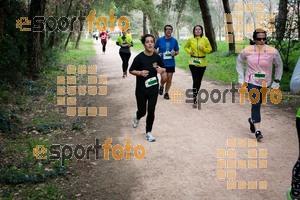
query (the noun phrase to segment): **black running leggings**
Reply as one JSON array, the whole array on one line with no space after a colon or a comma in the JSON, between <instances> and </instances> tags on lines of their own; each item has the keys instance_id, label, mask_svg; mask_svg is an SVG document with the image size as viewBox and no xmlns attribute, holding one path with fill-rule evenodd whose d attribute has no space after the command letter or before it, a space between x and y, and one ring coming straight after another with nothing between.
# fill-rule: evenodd
<instances>
[{"instance_id":1,"label":"black running leggings","mask_svg":"<svg viewBox=\"0 0 300 200\"><path fill-rule=\"evenodd\" d=\"M193 84L193 91L194 103L198 102L197 101L197 96L199 89L200 89L203 76L206 69L206 67L197 67L193 65L189 65L190 70L192 74Z\"/></svg>"},{"instance_id":2,"label":"black running leggings","mask_svg":"<svg viewBox=\"0 0 300 200\"><path fill-rule=\"evenodd\" d=\"M296 119L296 126L298 137L299 150L299 154L298 159L293 168L292 173L292 180L291 185L292 189L291 194L296 197L299 197L300 195L300 119L298 116Z\"/></svg>"},{"instance_id":3,"label":"black running leggings","mask_svg":"<svg viewBox=\"0 0 300 200\"><path fill-rule=\"evenodd\" d=\"M122 60L122 65L123 73L127 72L129 60L131 56L131 53L129 53L119 52L119 54Z\"/></svg>"},{"instance_id":4,"label":"black running leggings","mask_svg":"<svg viewBox=\"0 0 300 200\"><path fill-rule=\"evenodd\" d=\"M106 50L106 45L107 43L106 42L102 42L102 51L105 52Z\"/></svg>"},{"instance_id":5,"label":"black running leggings","mask_svg":"<svg viewBox=\"0 0 300 200\"><path fill-rule=\"evenodd\" d=\"M251 118L254 124L255 123L260 123L261 121L261 114L260 110L262 102L262 98L263 98L261 91L262 87L258 86L248 83L248 92L252 93L252 96L253 100L257 100L257 98L259 98L259 101L256 103L251 103ZM259 97L256 97L256 94L254 92L256 88L258 90L260 95ZM250 90L254 90L252 91Z\"/></svg>"},{"instance_id":6,"label":"black running leggings","mask_svg":"<svg viewBox=\"0 0 300 200\"><path fill-rule=\"evenodd\" d=\"M146 133L152 131L152 128L155 116L155 109L157 101L158 93L150 95L136 95L137 105L137 109L136 116L139 121L146 113L146 108L148 115L147 113L146 124ZM147 105L148 102L148 107Z\"/></svg>"}]
</instances>

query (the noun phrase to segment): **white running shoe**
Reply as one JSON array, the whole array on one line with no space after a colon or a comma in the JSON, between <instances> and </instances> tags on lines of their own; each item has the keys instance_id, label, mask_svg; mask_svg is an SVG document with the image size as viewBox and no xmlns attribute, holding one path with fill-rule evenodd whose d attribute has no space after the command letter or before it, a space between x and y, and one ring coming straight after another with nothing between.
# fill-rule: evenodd
<instances>
[{"instance_id":1,"label":"white running shoe","mask_svg":"<svg viewBox=\"0 0 300 200\"><path fill-rule=\"evenodd\" d=\"M133 128L137 128L138 126L139 120L135 117L134 116L132 124Z\"/></svg>"},{"instance_id":2,"label":"white running shoe","mask_svg":"<svg viewBox=\"0 0 300 200\"><path fill-rule=\"evenodd\" d=\"M146 132L148 133L145 133L146 140L150 142L155 142L156 140L154 136L153 136L151 132Z\"/></svg>"}]
</instances>

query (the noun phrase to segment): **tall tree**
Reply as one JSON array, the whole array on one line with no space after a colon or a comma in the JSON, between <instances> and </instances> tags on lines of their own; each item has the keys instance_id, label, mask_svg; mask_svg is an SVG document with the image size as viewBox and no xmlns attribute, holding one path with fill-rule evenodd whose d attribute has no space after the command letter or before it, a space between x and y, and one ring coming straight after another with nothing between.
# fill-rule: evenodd
<instances>
[{"instance_id":1,"label":"tall tree","mask_svg":"<svg viewBox=\"0 0 300 200\"><path fill-rule=\"evenodd\" d=\"M41 60L41 52L42 54L41 45L41 32L36 32L30 31L28 34L28 41L27 46L28 58L27 68L28 70L27 75L32 78L34 79L38 78L39 73L42 71ZM33 20L34 16L44 16L46 3L46 0L31 0L30 5L29 20ZM42 26L42 24L39 25Z\"/></svg>"},{"instance_id":2,"label":"tall tree","mask_svg":"<svg viewBox=\"0 0 300 200\"><path fill-rule=\"evenodd\" d=\"M280 41L281 40L284 38L286 24L287 18L288 8L287 10L288 0L280 0L279 3L279 9L278 7L279 12L277 18L275 26L276 28L276 40Z\"/></svg>"},{"instance_id":3,"label":"tall tree","mask_svg":"<svg viewBox=\"0 0 300 200\"><path fill-rule=\"evenodd\" d=\"M181 21L185 7L188 2L187 0L177 0L173 1L169 0L162 0L161 4L158 4L156 7L158 8L158 12L161 13L161 18L165 18L164 19L165 24L163 25L169 24L173 26L174 32L175 37L179 39L179 29L180 29L179 25Z\"/></svg>"},{"instance_id":4,"label":"tall tree","mask_svg":"<svg viewBox=\"0 0 300 200\"><path fill-rule=\"evenodd\" d=\"M64 46L64 50L66 50L70 39L73 33L73 31L70 31L67 38ZM69 14L72 6L73 0L70 0L69 5L67 11L66 17L69 17Z\"/></svg>"},{"instance_id":5,"label":"tall tree","mask_svg":"<svg viewBox=\"0 0 300 200\"><path fill-rule=\"evenodd\" d=\"M172 8L172 0L162 0L162 6L163 10L162 14L165 14L165 22L168 23L169 23L170 19L170 16Z\"/></svg>"},{"instance_id":6,"label":"tall tree","mask_svg":"<svg viewBox=\"0 0 300 200\"><path fill-rule=\"evenodd\" d=\"M144 12L149 20L149 21L151 28L151 32L154 36L155 38L159 38L158 31L161 26L163 26L162 21L160 20L158 11L155 8L154 2L151 0L143 0L142 3L143 1L142 5L143 5L140 9Z\"/></svg>"},{"instance_id":7,"label":"tall tree","mask_svg":"<svg viewBox=\"0 0 300 200\"><path fill-rule=\"evenodd\" d=\"M0 41L3 37L3 33L4 21L4 14L5 14L3 9L4 7L4 2L1 2L0 0Z\"/></svg>"},{"instance_id":8,"label":"tall tree","mask_svg":"<svg viewBox=\"0 0 300 200\"><path fill-rule=\"evenodd\" d=\"M297 22L298 28L297 26L298 30L298 39L300 39L300 0L298 0L297 3L297 10L296 8L297 12L297 16L298 24Z\"/></svg>"},{"instance_id":9,"label":"tall tree","mask_svg":"<svg viewBox=\"0 0 300 200\"><path fill-rule=\"evenodd\" d=\"M79 30L77 36L75 47L75 49L78 49L79 47L80 42L83 29L85 21L86 21L86 17L84 17L88 15L88 11L87 13L89 6L90 8L91 2L92 4L91 0L86 0L82 1L80 0L77 5L76 10L80 10L80 16L78 17L79 23L79 27L80 25Z\"/></svg>"},{"instance_id":10,"label":"tall tree","mask_svg":"<svg viewBox=\"0 0 300 200\"><path fill-rule=\"evenodd\" d=\"M84 24L85 18L84 16L79 16L79 19L80 27L78 31L76 42L75 47L75 49L79 49L79 46L82 32Z\"/></svg>"},{"instance_id":11,"label":"tall tree","mask_svg":"<svg viewBox=\"0 0 300 200\"><path fill-rule=\"evenodd\" d=\"M198 0L198 2L200 6L200 8L202 15L203 23L204 21L205 34L209 40L212 47L212 52L217 51L217 46L215 38L215 34L213 26L210 12L209 7L207 0Z\"/></svg>"},{"instance_id":12,"label":"tall tree","mask_svg":"<svg viewBox=\"0 0 300 200\"><path fill-rule=\"evenodd\" d=\"M185 0L177 0L175 6L175 18L174 16L175 21L174 25L175 35L176 38L180 39L179 36L179 24L181 20L181 18L183 14L183 12L187 3L187 1Z\"/></svg>"},{"instance_id":13,"label":"tall tree","mask_svg":"<svg viewBox=\"0 0 300 200\"><path fill-rule=\"evenodd\" d=\"M142 25L143 29L143 34L144 36L147 32L147 18L145 12L143 12L143 27Z\"/></svg>"},{"instance_id":14,"label":"tall tree","mask_svg":"<svg viewBox=\"0 0 300 200\"><path fill-rule=\"evenodd\" d=\"M130 2L131 4L130 10L134 10L134 9L142 11L143 15L143 34L147 32L146 29L147 31L146 25L147 19L149 20L149 24L151 27L151 31L150 33L154 35L154 37L158 38L158 33L159 27L163 26L162 23L164 23L163 20L160 20L159 14L157 10L153 1L151 0L136 0L132 2Z\"/></svg>"},{"instance_id":15,"label":"tall tree","mask_svg":"<svg viewBox=\"0 0 300 200\"><path fill-rule=\"evenodd\" d=\"M233 26L233 22L232 18L231 11L230 7L229 2L228 0L222 0L225 13L226 14L229 16L225 18L226 20L227 31L228 37L230 34L232 38L232 42L230 39L229 44L229 52L231 53L235 53L235 39Z\"/></svg>"}]
</instances>

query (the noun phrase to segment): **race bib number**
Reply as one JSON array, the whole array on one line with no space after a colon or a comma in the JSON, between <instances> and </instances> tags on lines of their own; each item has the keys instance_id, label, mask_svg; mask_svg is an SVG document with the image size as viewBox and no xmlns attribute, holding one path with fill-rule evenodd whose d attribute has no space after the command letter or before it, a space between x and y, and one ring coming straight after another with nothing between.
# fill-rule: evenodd
<instances>
[{"instance_id":1,"label":"race bib number","mask_svg":"<svg viewBox=\"0 0 300 200\"><path fill-rule=\"evenodd\" d=\"M190 61L189 63L192 65L199 66L201 66L201 60L199 58L192 57L191 56Z\"/></svg>"},{"instance_id":2,"label":"race bib number","mask_svg":"<svg viewBox=\"0 0 300 200\"><path fill-rule=\"evenodd\" d=\"M171 52L167 51L168 52L163 53L163 59L172 59L172 57Z\"/></svg>"},{"instance_id":3,"label":"race bib number","mask_svg":"<svg viewBox=\"0 0 300 200\"><path fill-rule=\"evenodd\" d=\"M253 75L255 79L265 79L266 75L264 72L255 72Z\"/></svg>"},{"instance_id":4,"label":"race bib number","mask_svg":"<svg viewBox=\"0 0 300 200\"><path fill-rule=\"evenodd\" d=\"M129 46L127 42L123 42L122 45L122 47L128 47Z\"/></svg>"},{"instance_id":5,"label":"race bib number","mask_svg":"<svg viewBox=\"0 0 300 200\"><path fill-rule=\"evenodd\" d=\"M145 85L147 89L148 88L154 85L157 85L158 83L158 81L156 77L153 77L148 79L145 81Z\"/></svg>"}]
</instances>

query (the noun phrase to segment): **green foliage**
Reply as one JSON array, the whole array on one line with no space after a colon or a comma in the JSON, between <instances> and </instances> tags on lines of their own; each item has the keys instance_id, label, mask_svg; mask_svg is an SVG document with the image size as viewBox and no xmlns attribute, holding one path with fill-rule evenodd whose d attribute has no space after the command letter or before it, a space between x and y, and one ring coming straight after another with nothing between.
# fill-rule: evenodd
<instances>
[{"instance_id":1,"label":"green foliage","mask_svg":"<svg viewBox=\"0 0 300 200\"><path fill-rule=\"evenodd\" d=\"M22 80L22 74L26 71L24 70L26 63L24 60L26 60L26 56L25 52L21 52L25 50L23 49L24 50L19 49L22 48L15 44L17 44L17 43L16 39L14 39L8 36L7 36L0 40L0 70L1 74L0 79L0 84L5 83L16 84L18 80Z\"/></svg>"},{"instance_id":2,"label":"green foliage","mask_svg":"<svg viewBox=\"0 0 300 200\"><path fill-rule=\"evenodd\" d=\"M85 128L86 127L86 123L84 122L78 121L74 121L72 124L72 130L80 130Z\"/></svg>"},{"instance_id":3,"label":"green foliage","mask_svg":"<svg viewBox=\"0 0 300 200\"><path fill-rule=\"evenodd\" d=\"M134 51L139 52L143 51L144 49L144 47L141 41L140 42L140 38L138 39L133 39L133 45L134 43L133 49Z\"/></svg>"},{"instance_id":4,"label":"green foliage","mask_svg":"<svg viewBox=\"0 0 300 200\"><path fill-rule=\"evenodd\" d=\"M45 72L48 73L50 71L54 70L58 70L60 67L59 63L61 55L64 53L62 49L57 47L49 48L47 48L44 44L43 49L42 64L43 64Z\"/></svg>"},{"instance_id":5,"label":"green foliage","mask_svg":"<svg viewBox=\"0 0 300 200\"><path fill-rule=\"evenodd\" d=\"M63 200L67 199L63 191L58 185L50 183L48 183L39 188L34 190L29 189L29 188L25 191L25 195L27 198L28 199L32 200L45 199L54 200L59 199L63 199Z\"/></svg>"},{"instance_id":6,"label":"green foliage","mask_svg":"<svg viewBox=\"0 0 300 200\"><path fill-rule=\"evenodd\" d=\"M33 123L37 124L44 123L45 123L46 119L45 121L45 118L37 117L33 119Z\"/></svg>"},{"instance_id":7,"label":"green foliage","mask_svg":"<svg viewBox=\"0 0 300 200\"><path fill-rule=\"evenodd\" d=\"M0 80L0 84L5 83L9 83L14 84L22 78L22 74L25 70L27 55L26 50L27 34L16 29L16 24L12 22L14 22L22 16L27 16L26 12L26 8L25 4L21 1L11 1L5 0L0 4L5 7L3 15L10 17L4 17L0 16L3 20L3 38L0 37L0 75L1 73Z\"/></svg>"},{"instance_id":8,"label":"green foliage","mask_svg":"<svg viewBox=\"0 0 300 200\"><path fill-rule=\"evenodd\" d=\"M45 182L46 180L45 176L39 173L35 174L29 174L21 172L19 172L15 169L11 169L13 170L6 170L2 175L1 173L1 178L4 183L9 184L15 184L32 183L38 183Z\"/></svg>"},{"instance_id":9,"label":"green foliage","mask_svg":"<svg viewBox=\"0 0 300 200\"><path fill-rule=\"evenodd\" d=\"M70 65L77 65L75 66L87 64L91 61L90 60L95 53L96 52L93 48L93 40L89 39L83 39L81 42L81 44L78 50L70 47L67 49L66 53L62 54L61 57L61 65L65 66ZM72 45L73 44L69 45L72 46Z\"/></svg>"},{"instance_id":10,"label":"green foliage","mask_svg":"<svg viewBox=\"0 0 300 200\"><path fill-rule=\"evenodd\" d=\"M61 166L60 161L42 160L37 160L33 153L33 149L38 145L42 145L49 150L50 145L50 141L45 141L40 138L35 138L35 135L28 134L26 135L21 135L19 140L8 140L3 147L5 150L6 154L0 156L1 163L0 164L0 199L4 198L11 199L11 196L20 193L19 195L31 199L39 199L43 197L51 199L58 199L54 197L63 197L64 195L62 191L57 189L57 185L51 183L51 179L66 175L67 172L66 167ZM21 187L24 188L21 192L16 190ZM38 184L46 182L46 184L38 185ZM13 160L6 159L13 157ZM13 187L17 185L20 187Z\"/></svg>"},{"instance_id":11,"label":"green foliage","mask_svg":"<svg viewBox=\"0 0 300 200\"><path fill-rule=\"evenodd\" d=\"M30 80L27 79L23 80L21 84L23 85L19 85L19 89L24 95L28 95L32 96L36 95L40 95L44 94L45 89L40 85L39 86L38 82L35 82L31 80Z\"/></svg>"},{"instance_id":12,"label":"green foliage","mask_svg":"<svg viewBox=\"0 0 300 200\"><path fill-rule=\"evenodd\" d=\"M1 114L0 115L0 132L5 133L9 133L12 129L10 121L8 116Z\"/></svg>"},{"instance_id":13,"label":"green foliage","mask_svg":"<svg viewBox=\"0 0 300 200\"><path fill-rule=\"evenodd\" d=\"M0 108L0 133L11 134L15 134L19 133L18 124L22 123L21 122L21 120L18 115L15 114L11 112L9 112L5 109L4 108Z\"/></svg>"},{"instance_id":14,"label":"green foliage","mask_svg":"<svg viewBox=\"0 0 300 200\"><path fill-rule=\"evenodd\" d=\"M284 91L289 91L289 86L291 77L294 69L299 57L300 53L300 42L297 40L290 40L280 41L273 40L269 41L270 46L271 45L276 46L281 56L283 63L284 70L282 79L281 80L281 89Z\"/></svg>"},{"instance_id":15,"label":"green foliage","mask_svg":"<svg viewBox=\"0 0 300 200\"><path fill-rule=\"evenodd\" d=\"M18 105L22 105L26 103L26 96L19 96L16 101L17 106Z\"/></svg>"},{"instance_id":16,"label":"green foliage","mask_svg":"<svg viewBox=\"0 0 300 200\"><path fill-rule=\"evenodd\" d=\"M61 128L64 126L62 125L64 124L55 122L53 123L47 123L41 124L36 127L36 130L40 133L44 134L52 132L52 130L59 129L57 128Z\"/></svg>"},{"instance_id":17,"label":"green foliage","mask_svg":"<svg viewBox=\"0 0 300 200\"><path fill-rule=\"evenodd\" d=\"M4 90L0 88L0 99L2 103L7 103L12 102L10 101L14 99L14 94L8 90Z\"/></svg>"}]
</instances>

